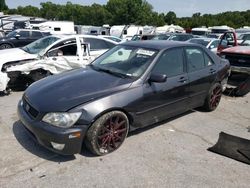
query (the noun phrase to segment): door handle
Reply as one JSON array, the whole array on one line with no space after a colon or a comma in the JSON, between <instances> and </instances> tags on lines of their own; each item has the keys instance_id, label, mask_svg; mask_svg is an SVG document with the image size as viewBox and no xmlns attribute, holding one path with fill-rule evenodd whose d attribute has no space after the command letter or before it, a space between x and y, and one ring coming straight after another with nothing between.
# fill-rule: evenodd
<instances>
[{"instance_id":1,"label":"door handle","mask_svg":"<svg viewBox=\"0 0 250 188\"><path fill-rule=\"evenodd\" d=\"M216 71L217 70L211 69L210 70L210 74L214 74Z\"/></svg>"},{"instance_id":2,"label":"door handle","mask_svg":"<svg viewBox=\"0 0 250 188\"><path fill-rule=\"evenodd\" d=\"M55 57L53 57L52 60L56 61L58 59Z\"/></svg>"},{"instance_id":3,"label":"door handle","mask_svg":"<svg viewBox=\"0 0 250 188\"><path fill-rule=\"evenodd\" d=\"M180 77L179 80L179 82L184 83L188 80L187 79L186 77Z\"/></svg>"}]
</instances>

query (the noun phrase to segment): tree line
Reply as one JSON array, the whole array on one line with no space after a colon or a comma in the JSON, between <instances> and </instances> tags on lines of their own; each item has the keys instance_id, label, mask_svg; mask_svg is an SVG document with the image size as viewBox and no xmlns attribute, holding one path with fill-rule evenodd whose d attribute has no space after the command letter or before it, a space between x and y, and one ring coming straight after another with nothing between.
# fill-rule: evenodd
<instances>
[{"instance_id":1,"label":"tree line","mask_svg":"<svg viewBox=\"0 0 250 188\"><path fill-rule=\"evenodd\" d=\"M166 24L174 24L179 25L185 28L191 28L203 26L227 25L234 28L238 28L244 26L250 26L250 10L244 11L229 11L213 15L209 14L194 13L191 17L186 17L178 18L174 12L170 11L166 13L159 13L153 10L153 6L145 0L110 0L104 5L97 4L95 3L90 6L85 6L68 2L64 5L59 4L55 4L51 2L44 2L40 4L40 8L32 6L19 6L15 9L9 9L4 0L0 0L0 10L7 14L20 14L24 16L39 17L45 18L49 20L61 20L74 21L75 24L84 25L93 25L100 26L104 24L115 25L135 24L140 25L162 26ZM167 4L163 5L167 7Z\"/></svg>"}]
</instances>

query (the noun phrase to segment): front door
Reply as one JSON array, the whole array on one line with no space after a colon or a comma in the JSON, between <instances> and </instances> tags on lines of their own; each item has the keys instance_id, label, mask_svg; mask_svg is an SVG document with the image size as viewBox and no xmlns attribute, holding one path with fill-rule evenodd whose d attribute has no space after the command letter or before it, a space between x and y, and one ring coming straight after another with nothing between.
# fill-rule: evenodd
<instances>
[{"instance_id":1,"label":"front door","mask_svg":"<svg viewBox=\"0 0 250 188\"><path fill-rule=\"evenodd\" d=\"M143 86L143 90L144 96L142 100L137 102L136 110L136 114L142 124L138 126L144 126L161 121L168 118L183 112L188 109L188 85L189 83L184 61L183 48L174 48L165 51L158 60L152 70L151 75L164 74L167 76L167 81L162 83L150 82L146 82Z\"/></svg>"}]
</instances>

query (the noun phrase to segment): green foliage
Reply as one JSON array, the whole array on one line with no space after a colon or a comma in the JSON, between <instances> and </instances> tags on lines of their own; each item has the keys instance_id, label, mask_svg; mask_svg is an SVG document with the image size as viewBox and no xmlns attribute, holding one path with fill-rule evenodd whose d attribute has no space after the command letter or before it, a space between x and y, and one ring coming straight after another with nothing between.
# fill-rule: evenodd
<instances>
[{"instance_id":1,"label":"green foliage","mask_svg":"<svg viewBox=\"0 0 250 188\"><path fill-rule=\"evenodd\" d=\"M227 25L234 28L238 28L246 25L250 25L250 10L241 12L237 11L233 12L230 11L214 15L208 14L195 13L190 17L177 18L175 12L171 11L164 14L153 11L153 6L145 0L109 0L106 5L93 4L90 6L85 6L68 2L63 5L59 4L55 4L49 1L41 3L41 7L39 8L31 6L19 7L15 9L8 9L4 0L0 0L0 10L5 10L6 13L11 14L20 14L26 16L42 17L51 20L63 20L74 21L75 24L88 25L95 25L99 26L104 24L117 25L131 24L146 25L161 26L167 24L176 24L186 28L190 28L204 26Z\"/></svg>"},{"instance_id":2,"label":"green foliage","mask_svg":"<svg viewBox=\"0 0 250 188\"><path fill-rule=\"evenodd\" d=\"M4 11L8 9L8 7L5 2L5 0L0 0L0 11Z\"/></svg>"}]
</instances>

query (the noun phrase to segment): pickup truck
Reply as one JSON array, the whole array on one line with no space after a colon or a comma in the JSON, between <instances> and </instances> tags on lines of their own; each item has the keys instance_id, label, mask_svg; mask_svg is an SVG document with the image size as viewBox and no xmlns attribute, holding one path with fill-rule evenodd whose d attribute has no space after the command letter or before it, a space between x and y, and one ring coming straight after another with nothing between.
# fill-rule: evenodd
<instances>
[{"instance_id":1,"label":"pickup truck","mask_svg":"<svg viewBox=\"0 0 250 188\"><path fill-rule=\"evenodd\" d=\"M14 89L23 90L33 82L50 75L56 74L73 69L82 67L89 63L97 57L104 53L110 48L114 47L117 43L110 40L101 38L96 36L82 35L52 35L38 40L28 45L21 48L17 48L2 50L0 52L0 92L9 93L10 89ZM99 47L96 50L95 47ZM103 44L103 47L100 45Z\"/></svg>"},{"instance_id":2,"label":"pickup truck","mask_svg":"<svg viewBox=\"0 0 250 188\"><path fill-rule=\"evenodd\" d=\"M231 81L235 75L239 74L245 78L241 81L238 80L238 84L235 87L234 92L235 90L235 95L240 96L242 96L246 94L250 91L250 49L249 40L242 41L241 43L238 43L235 32L225 32L222 37L217 50L217 54L223 58L228 59L230 63L231 71ZM230 82L230 77L229 79L229 84Z\"/></svg>"}]
</instances>

